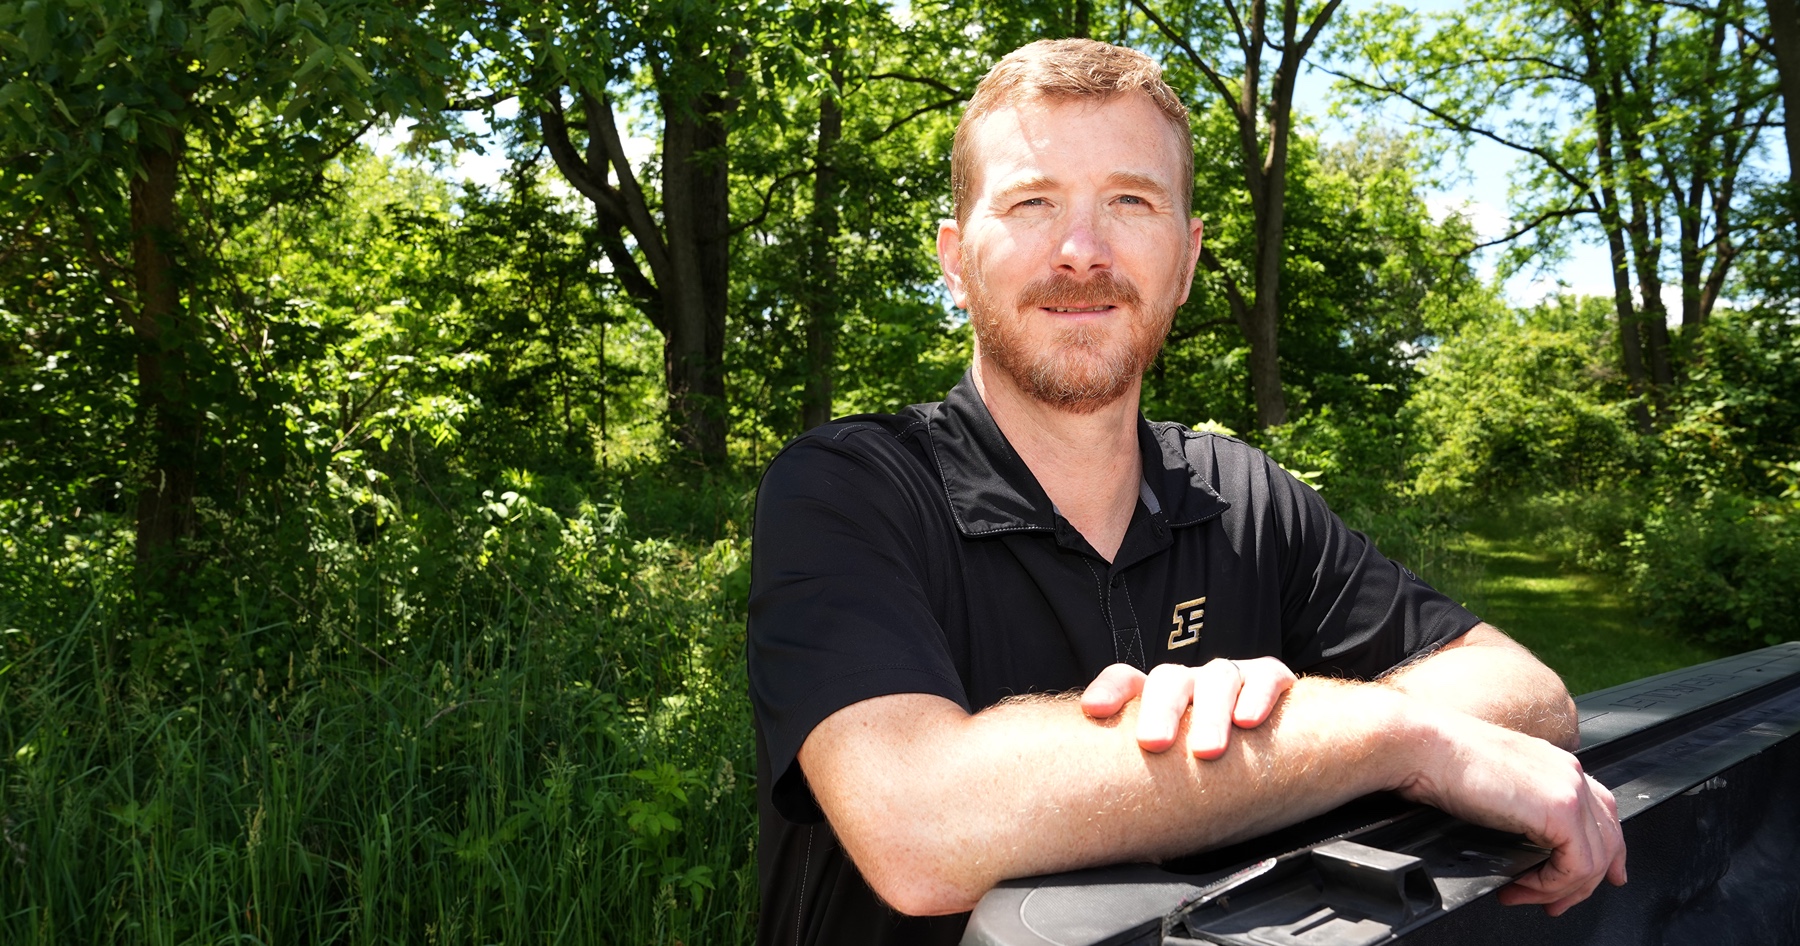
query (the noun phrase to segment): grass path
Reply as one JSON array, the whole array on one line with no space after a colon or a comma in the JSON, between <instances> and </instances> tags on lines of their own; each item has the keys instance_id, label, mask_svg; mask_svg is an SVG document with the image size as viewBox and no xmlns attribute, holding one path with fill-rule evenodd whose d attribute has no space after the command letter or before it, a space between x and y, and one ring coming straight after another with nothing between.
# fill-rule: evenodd
<instances>
[{"instance_id":1,"label":"grass path","mask_svg":"<svg viewBox=\"0 0 1800 946\"><path fill-rule=\"evenodd\" d=\"M1579 694L1723 656L1725 652L1669 636L1645 625L1631 607L1616 577L1584 570L1529 534L1522 534L1502 517L1486 517L1474 523L1459 546L1480 568L1462 597L1483 618L1522 642L1562 676L1571 693Z\"/></svg>"}]
</instances>

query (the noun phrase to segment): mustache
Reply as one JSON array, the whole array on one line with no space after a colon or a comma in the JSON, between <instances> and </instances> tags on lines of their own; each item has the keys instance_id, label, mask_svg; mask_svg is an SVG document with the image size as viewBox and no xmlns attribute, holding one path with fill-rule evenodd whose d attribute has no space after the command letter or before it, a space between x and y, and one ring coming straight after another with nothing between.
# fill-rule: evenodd
<instances>
[{"instance_id":1,"label":"mustache","mask_svg":"<svg viewBox=\"0 0 1800 946\"><path fill-rule=\"evenodd\" d=\"M1108 270L1102 270L1084 280L1079 280L1069 273L1061 272L1029 283L1021 292L1017 303L1020 309L1044 307L1061 308L1082 308L1108 304L1135 307L1141 303L1141 294L1131 281Z\"/></svg>"}]
</instances>

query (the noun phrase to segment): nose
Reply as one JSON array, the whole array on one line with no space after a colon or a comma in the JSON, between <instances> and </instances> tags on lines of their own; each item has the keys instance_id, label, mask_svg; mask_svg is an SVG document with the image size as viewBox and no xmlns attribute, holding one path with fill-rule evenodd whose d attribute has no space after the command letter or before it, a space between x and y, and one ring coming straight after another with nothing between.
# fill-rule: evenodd
<instances>
[{"instance_id":1,"label":"nose","mask_svg":"<svg viewBox=\"0 0 1800 946\"><path fill-rule=\"evenodd\" d=\"M1099 270L1111 268L1111 248L1101 227L1099 207L1095 206L1075 206L1064 217L1065 225L1060 236L1055 262L1056 268L1079 278L1084 278Z\"/></svg>"}]
</instances>

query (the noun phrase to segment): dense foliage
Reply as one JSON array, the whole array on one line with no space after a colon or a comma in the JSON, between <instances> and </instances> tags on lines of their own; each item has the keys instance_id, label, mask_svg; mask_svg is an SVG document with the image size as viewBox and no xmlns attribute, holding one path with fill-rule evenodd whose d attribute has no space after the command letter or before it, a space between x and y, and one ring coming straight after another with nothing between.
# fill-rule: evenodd
<instances>
[{"instance_id":1,"label":"dense foliage","mask_svg":"<svg viewBox=\"0 0 1800 946\"><path fill-rule=\"evenodd\" d=\"M1192 4L1054 2L502 4L154 0L0 1L0 500L0 936L6 942L747 942L755 923L754 757L741 657L755 476L781 444L818 418L937 399L967 367L970 330L935 283L934 222L949 213L947 154L955 113L992 57L1042 34L1119 38L1160 56L1195 111L1196 197L1212 256L1144 388L1150 416L1240 431L1309 482L1387 551L1448 588L1475 581L1460 539L1471 522L1514 521L1578 565L1615 576L1651 627L1723 650L1800 637L1800 279L1781 181L1681 164L1698 111L1665 128L1633 171L1644 235L1611 220L1627 253L1658 224L1679 235L1694 179L1732 222L1728 243L1690 249L1723 276L1702 317L1668 334L1666 379L1632 372L1625 339L1656 336L1620 297L1510 306L1475 274L1469 224L1429 212L1422 193L1452 126L1417 135L1364 127L1347 144L1323 141L1303 113L1284 117L1279 253L1268 253L1269 204L1248 194L1243 115L1224 98L1257 55ZM1680 32L1695 70L1738 5L1612 25ZM1731 63L1730 103L1779 121L1765 60ZM479 148L506 161L502 180L459 184L453 162ZM1346 32L1431 37L1391 10ZM1677 56L1649 84L1697 109ZM1268 361L1275 352L1285 423L1269 424ZM1533 177L1521 220L1561 194ZM1288 3L1324 30L1336 7Z\"/></svg>"}]
</instances>

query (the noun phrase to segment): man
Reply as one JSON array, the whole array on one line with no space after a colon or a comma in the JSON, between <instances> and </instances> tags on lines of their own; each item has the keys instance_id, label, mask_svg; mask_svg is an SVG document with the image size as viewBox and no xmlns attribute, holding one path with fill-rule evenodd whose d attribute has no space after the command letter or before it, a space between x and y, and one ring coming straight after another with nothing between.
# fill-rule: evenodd
<instances>
[{"instance_id":1,"label":"man","mask_svg":"<svg viewBox=\"0 0 1800 946\"><path fill-rule=\"evenodd\" d=\"M1185 109L1142 54L1089 41L1036 42L1003 59L979 86L958 129L952 158L956 218L941 225L938 251L950 293L976 328L975 364L942 403L834 422L795 440L771 466L759 491L750 613L750 680L758 727L763 943L955 942L974 903L999 880L1107 863L1168 857L1268 832L1376 790L1393 790L1482 824L1523 833L1554 852L1547 864L1503 892L1502 900L1567 910L1605 878L1624 883L1624 852L1612 798L1573 758L1574 707L1557 677L1517 645L1379 554L1269 459L1237 441L1141 420L1139 383L1190 288L1202 226L1189 216L1192 156Z\"/></svg>"}]
</instances>

